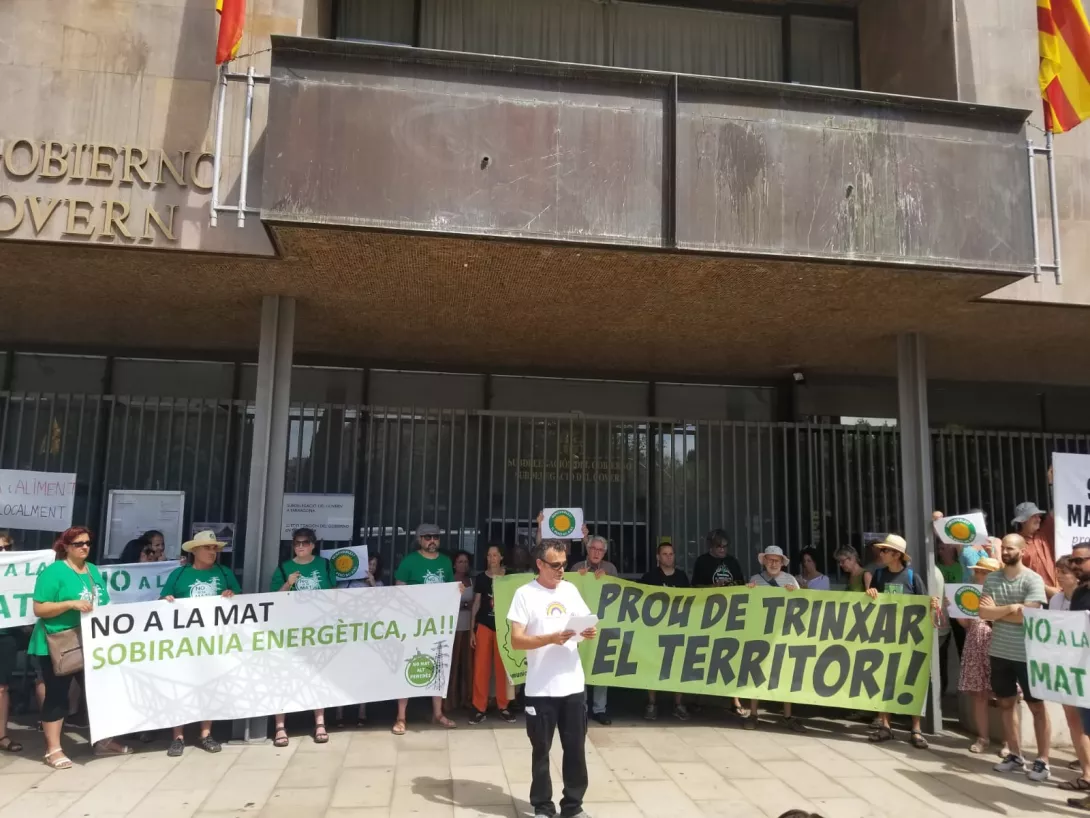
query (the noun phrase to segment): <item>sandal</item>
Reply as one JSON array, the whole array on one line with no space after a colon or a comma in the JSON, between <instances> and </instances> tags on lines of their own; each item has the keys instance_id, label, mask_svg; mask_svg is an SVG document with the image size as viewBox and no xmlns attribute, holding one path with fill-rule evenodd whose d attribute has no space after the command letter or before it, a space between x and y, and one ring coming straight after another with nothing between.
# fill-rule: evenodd
<instances>
[{"instance_id":1,"label":"sandal","mask_svg":"<svg viewBox=\"0 0 1090 818\"><path fill-rule=\"evenodd\" d=\"M326 744L329 740L329 736L324 725L316 725L313 734L313 741L317 744Z\"/></svg>"},{"instance_id":2,"label":"sandal","mask_svg":"<svg viewBox=\"0 0 1090 818\"><path fill-rule=\"evenodd\" d=\"M69 769L73 766L71 761L64 754L63 749L57 749L44 755L44 762L50 767L55 770ZM56 759L52 757L59 755Z\"/></svg>"},{"instance_id":3,"label":"sandal","mask_svg":"<svg viewBox=\"0 0 1090 818\"><path fill-rule=\"evenodd\" d=\"M1081 792L1086 791L1090 791L1090 781L1080 776L1077 778L1070 781L1063 782L1058 785L1058 789L1066 791L1077 791Z\"/></svg>"},{"instance_id":4,"label":"sandal","mask_svg":"<svg viewBox=\"0 0 1090 818\"><path fill-rule=\"evenodd\" d=\"M444 715L433 720L434 724L441 726L447 729L454 729L458 726L456 723Z\"/></svg>"},{"instance_id":5,"label":"sandal","mask_svg":"<svg viewBox=\"0 0 1090 818\"><path fill-rule=\"evenodd\" d=\"M10 736L6 736L0 737L0 752L13 753L20 753L23 749L23 745L17 742L13 741Z\"/></svg>"},{"instance_id":6,"label":"sandal","mask_svg":"<svg viewBox=\"0 0 1090 818\"><path fill-rule=\"evenodd\" d=\"M1067 764L1067 770L1079 772L1083 769L1082 768L1081 763L1077 759L1072 761Z\"/></svg>"},{"instance_id":7,"label":"sandal","mask_svg":"<svg viewBox=\"0 0 1090 818\"><path fill-rule=\"evenodd\" d=\"M95 756L101 757L133 754L133 749L129 746L118 742L112 739L108 739L95 743L93 751Z\"/></svg>"},{"instance_id":8,"label":"sandal","mask_svg":"<svg viewBox=\"0 0 1090 818\"><path fill-rule=\"evenodd\" d=\"M979 738L971 744L968 751L973 754L984 754L987 750L990 743L989 740L983 738Z\"/></svg>"},{"instance_id":9,"label":"sandal","mask_svg":"<svg viewBox=\"0 0 1090 818\"><path fill-rule=\"evenodd\" d=\"M274 735L273 746L279 748L287 747L289 743L289 738L284 728L277 728Z\"/></svg>"},{"instance_id":10,"label":"sandal","mask_svg":"<svg viewBox=\"0 0 1090 818\"><path fill-rule=\"evenodd\" d=\"M912 745L914 747L918 749L928 749L929 745L926 739L921 732L917 730L912 730L909 741Z\"/></svg>"},{"instance_id":11,"label":"sandal","mask_svg":"<svg viewBox=\"0 0 1090 818\"><path fill-rule=\"evenodd\" d=\"M892 731L889 727L883 726L879 726L870 732L868 736L869 741L876 743L881 743L889 741L894 738Z\"/></svg>"},{"instance_id":12,"label":"sandal","mask_svg":"<svg viewBox=\"0 0 1090 818\"><path fill-rule=\"evenodd\" d=\"M803 733L807 731L805 724L797 717L791 716L785 716L783 719L783 724L795 733Z\"/></svg>"},{"instance_id":13,"label":"sandal","mask_svg":"<svg viewBox=\"0 0 1090 818\"><path fill-rule=\"evenodd\" d=\"M736 705L731 707L731 711L733 715L741 719L745 719L749 717L749 711L745 708L740 705Z\"/></svg>"},{"instance_id":14,"label":"sandal","mask_svg":"<svg viewBox=\"0 0 1090 818\"><path fill-rule=\"evenodd\" d=\"M221 743L214 739L211 735L200 737L197 746L208 753L218 753L221 751L222 747Z\"/></svg>"},{"instance_id":15,"label":"sandal","mask_svg":"<svg viewBox=\"0 0 1090 818\"><path fill-rule=\"evenodd\" d=\"M356 721L356 729L364 728L368 725L368 721L367 721L366 717L359 717Z\"/></svg>"},{"instance_id":16,"label":"sandal","mask_svg":"<svg viewBox=\"0 0 1090 818\"><path fill-rule=\"evenodd\" d=\"M406 724L405 720L401 719L397 719L394 724L391 731L394 735L403 736L406 732Z\"/></svg>"}]
</instances>

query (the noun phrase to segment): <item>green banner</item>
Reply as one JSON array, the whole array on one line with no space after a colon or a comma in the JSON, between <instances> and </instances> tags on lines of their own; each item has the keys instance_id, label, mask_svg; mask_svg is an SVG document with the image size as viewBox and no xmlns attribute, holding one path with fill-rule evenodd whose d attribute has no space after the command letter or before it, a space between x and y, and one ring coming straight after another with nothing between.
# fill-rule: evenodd
<instances>
[{"instance_id":1,"label":"green banner","mask_svg":"<svg viewBox=\"0 0 1090 818\"><path fill-rule=\"evenodd\" d=\"M916 715L924 710L933 637L929 598L909 595L880 595L876 600L855 592L787 591L775 588L676 589L645 585L616 578L569 574L565 578L574 584L599 620L599 638L579 645L588 685L733 696ZM526 655L512 648L506 615L516 590L535 578L523 573L496 579L494 585L497 634L504 664L514 684L526 682Z\"/></svg>"}]
</instances>

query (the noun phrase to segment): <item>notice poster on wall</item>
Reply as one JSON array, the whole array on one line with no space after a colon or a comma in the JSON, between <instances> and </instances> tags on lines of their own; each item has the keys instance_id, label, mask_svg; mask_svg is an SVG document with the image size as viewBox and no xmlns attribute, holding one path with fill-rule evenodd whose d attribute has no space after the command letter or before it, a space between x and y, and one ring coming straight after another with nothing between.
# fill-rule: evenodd
<instances>
[{"instance_id":1,"label":"notice poster on wall","mask_svg":"<svg viewBox=\"0 0 1090 818\"><path fill-rule=\"evenodd\" d=\"M317 539L324 541L350 541L352 537L352 528L354 512L354 494L328 494L284 493L281 540L291 540L293 530L306 527L314 530Z\"/></svg>"},{"instance_id":2,"label":"notice poster on wall","mask_svg":"<svg viewBox=\"0 0 1090 818\"><path fill-rule=\"evenodd\" d=\"M160 531L164 535L166 557L171 560L180 558L183 535L183 517L186 494L182 491L110 490L109 496L105 538L105 557L112 559L120 558L127 543L150 530Z\"/></svg>"},{"instance_id":3,"label":"notice poster on wall","mask_svg":"<svg viewBox=\"0 0 1090 818\"><path fill-rule=\"evenodd\" d=\"M59 532L71 527L76 489L76 475L72 473L63 473L0 469L0 529L16 529L38 531Z\"/></svg>"},{"instance_id":4,"label":"notice poster on wall","mask_svg":"<svg viewBox=\"0 0 1090 818\"><path fill-rule=\"evenodd\" d=\"M1055 519L1055 554L1057 558L1070 554L1075 543L1090 542L1090 455L1061 453L1054 453L1052 457Z\"/></svg>"}]
</instances>

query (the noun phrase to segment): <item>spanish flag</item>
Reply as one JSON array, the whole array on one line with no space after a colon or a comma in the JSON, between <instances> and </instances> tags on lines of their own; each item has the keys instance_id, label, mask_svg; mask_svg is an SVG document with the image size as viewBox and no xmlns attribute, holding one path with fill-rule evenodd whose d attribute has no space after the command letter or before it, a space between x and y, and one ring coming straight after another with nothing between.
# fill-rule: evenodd
<instances>
[{"instance_id":1,"label":"spanish flag","mask_svg":"<svg viewBox=\"0 0 1090 818\"><path fill-rule=\"evenodd\" d=\"M245 11L245 0L216 0L216 8L220 15L216 59L217 66L236 57L242 40Z\"/></svg>"},{"instance_id":2,"label":"spanish flag","mask_svg":"<svg viewBox=\"0 0 1090 818\"><path fill-rule=\"evenodd\" d=\"M1037 0L1040 59L1040 86L1043 97L1046 129L1058 133L1070 130L1090 116L1090 22L1084 8L1084 0Z\"/></svg>"}]
</instances>

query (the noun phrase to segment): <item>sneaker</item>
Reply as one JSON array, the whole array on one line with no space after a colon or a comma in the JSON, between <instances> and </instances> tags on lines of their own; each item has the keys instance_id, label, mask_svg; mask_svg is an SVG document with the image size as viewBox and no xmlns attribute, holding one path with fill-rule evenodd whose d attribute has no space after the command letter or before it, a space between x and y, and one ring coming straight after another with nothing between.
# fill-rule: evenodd
<instances>
[{"instance_id":1,"label":"sneaker","mask_svg":"<svg viewBox=\"0 0 1090 818\"><path fill-rule=\"evenodd\" d=\"M685 705L679 704L674 707L673 714L675 718L681 721L689 721L691 717L689 712Z\"/></svg>"},{"instance_id":2,"label":"sneaker","mask_svg":"<svg viewBox=\"0 0 1090 818\"><path fill-rule=\"evenodd\" d=\"M486 718L486 714L483 712L475 710L468 720L471 725L477 725L482 723Z\"/></svg>"},{"instance_id":3,"label":"sneaker","mask_svg":"<svg viewBox=\"0 0 1090 818\"><path fill-rule=\"evenodd\" d=\"M999 772L1026 772L1026 764L1025 759L1012 753L1008 753L1004 760L994 766L993 769Z\"/></svg>"},{"instance_id":4,"label":"sneaker","mask_svg":"<svg viewBox=\"0 0 1090 818\"><path fill-rule=\"evenodd\" d=\"M1051 775L1049 763L1038 757L1033 763L1032 767L1027 773L1028 778L1033 781L1042 782L1049 780Z\"/></svg>"},{"instance_id":5,"label":"sneaker","mask_svg":"<svg viewBox=\"0 0 1090 818\"><path fill-rule=\"evenodd\" d=\"M183 754L184 748L184 740L177 738L172 740L167 751L168 757L179 757Z\"/></svg>"},{"instance_id":6,"label":"sneaker","mask_svg":"<svg viewBox=\"0 0 1090 818\"><path fill-rule=\"evenodd\" d=\"M654 704L648 704L645 709L644 717L646 720L653 721L657 719L657 706Z\"/></svg>"},{"instance_id":7,"label":"sneaker","mask_svg":"<svg viewBox=\"0 0 1090 818\"><path fill-rule=\"evenodd\" d=\"M220 743L210 735L200 738L198 745L201 749L209 753L218 753L221 751L222 747Z\"/></svg>"},{"instance_id":8,"label":"sneaker","mask_svg":"<svg viewBox=\"0 0 1090 818\"><path fill-rule=\"evenodd\" d=\"M502 720L506 723L515 723L517 719L514 715L510 710L505 708L499 711L499 715Z\"/></svg>"}]
</instances>

